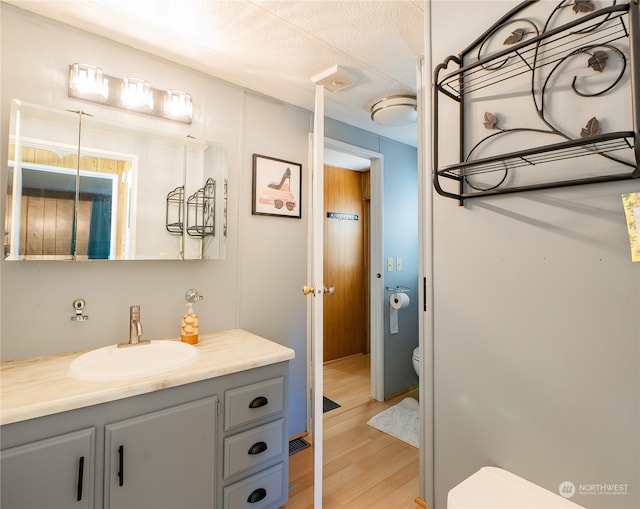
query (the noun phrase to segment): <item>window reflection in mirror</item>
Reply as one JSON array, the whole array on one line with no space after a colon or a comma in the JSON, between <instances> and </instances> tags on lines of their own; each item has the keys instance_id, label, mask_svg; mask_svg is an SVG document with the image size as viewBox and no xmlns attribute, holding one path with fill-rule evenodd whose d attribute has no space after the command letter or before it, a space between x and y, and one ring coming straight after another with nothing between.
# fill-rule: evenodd
<instances>
[{"instance_id":1,"label":"window reflection in mirror","mask_svg":"<svg viewBox=\"0 0 640 509\"><path fill-rule=\"evenodd\" d=\"M226 150L219 145L107 124L87 115L55 110L14 101L12 107L4 244L5 258L12 260L181 259L224 258L226 251ZM199 215L188 215L188 199L201 189L208 194L194 209ZM181 198L169 209L169 194L176 189L181 189ZM170 213L179 219L171 228L167 227Z\"/></svg>"},{"instance_id":2,"label":"window reflection in mirror","mask_svg":"<svg viewBox=\"0 0 640 509\"><path fill-rule=\"evenodd\" d=\"M67 112L42 111L40 115L31 108L19 106L13 101L9 144L8 183L5 220L4 243L5 254L8 259L73 259L73 228L75 209L77 164L78 116Z\"/></svg>"}]
</instances>

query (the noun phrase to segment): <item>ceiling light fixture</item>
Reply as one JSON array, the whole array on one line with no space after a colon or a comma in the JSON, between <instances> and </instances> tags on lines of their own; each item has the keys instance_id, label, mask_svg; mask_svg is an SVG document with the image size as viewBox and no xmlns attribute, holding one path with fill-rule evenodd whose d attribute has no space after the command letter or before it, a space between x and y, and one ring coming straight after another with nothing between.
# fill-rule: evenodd
<instances>
[{"instance_id":1,"label":"ceiling light fixture","mask_svg":"<svg viewBox=\"0 0 640 509\"><path fill-rule=\"evenodd\" d=\"M68 96L133 111L140 112L183 123L191 124L193 111L191 94L176 90L162 90L153 88L146 80L138 78L120 78L106 75L100 67L88 64L75 63L69 66L69 75Z\"/></svg>"},{"instance_id":2,"label":"ceiling light fixture","mask_svg":"<svg viewBox=\"0 0 640 509\"><path fill-rule=\"evenodd\" d=\"M397 127L416 122L417 118L417 103L416 96L412 95L393 95L378 101L371 106L371 119L378 124Z\"/></svg>"}]
</instances>

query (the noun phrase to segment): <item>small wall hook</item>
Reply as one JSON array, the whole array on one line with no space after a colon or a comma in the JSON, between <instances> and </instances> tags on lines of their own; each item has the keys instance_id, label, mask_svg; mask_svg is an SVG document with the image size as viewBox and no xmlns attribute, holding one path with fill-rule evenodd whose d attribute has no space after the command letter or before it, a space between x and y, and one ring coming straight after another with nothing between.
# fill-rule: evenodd
<instances>
[{"instance_id":1,"label":"small wall hook","mask_svg":"<svg viewBox=\"0 0 640 509\"><path fill-rule=\"evenodd\" d=\"M78 298L73 301L72 305L75 311L75 315L71 316L69 320L76 321L85 321L89 319L89 316L82 313L86 305L86 301L82 298Z\"/></svg>"}]
</instances>

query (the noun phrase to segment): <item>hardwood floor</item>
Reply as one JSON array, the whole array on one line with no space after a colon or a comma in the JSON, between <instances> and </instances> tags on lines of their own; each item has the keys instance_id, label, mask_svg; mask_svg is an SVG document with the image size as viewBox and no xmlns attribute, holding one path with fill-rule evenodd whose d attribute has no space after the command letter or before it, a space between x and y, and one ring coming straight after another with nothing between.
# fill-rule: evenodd
<instances>
[{"instance_id":1,"label":"hardwood floor","mask_svg":"<svg viewBox=\"0 0 640 509\"><path fill-rule=\"evenodd\" d=\"M418 397L417 390L382 403L370 399L369 356L359 355L326 364L324 368L324 395L342 406L324 414L324 452L323 509L417 509L421 507L414 502L419 493L419 476L418 449L373 428L367 425L368 420L381 411L397 403L407 396ZM290 484L289 501L285 509L313 509L313 448L308 448L290 456ZM306 441L312 442L311 437L304 437Z\"/></svg>"}]
</instances>

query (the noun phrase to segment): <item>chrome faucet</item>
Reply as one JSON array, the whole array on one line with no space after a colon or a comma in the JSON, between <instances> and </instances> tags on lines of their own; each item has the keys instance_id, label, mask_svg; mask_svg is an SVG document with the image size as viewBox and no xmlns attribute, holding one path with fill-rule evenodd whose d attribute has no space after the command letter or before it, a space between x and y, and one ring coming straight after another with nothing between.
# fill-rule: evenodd
<instances>
[{"instance_id":1,"label":"chrome faucet","mask_svg":"<svg viewBox=\"0 0 640 509\"><path fill-rule=\"evenodd\" d=\"M130 315L129 326L130 324L129 343L119 343L117 347L124 347L141 345L150 343L150 340L140 340L141 335L142 337L143 331L140 316L140 305L135 305L130 307Z\"/></svg>"}]
</instances>

